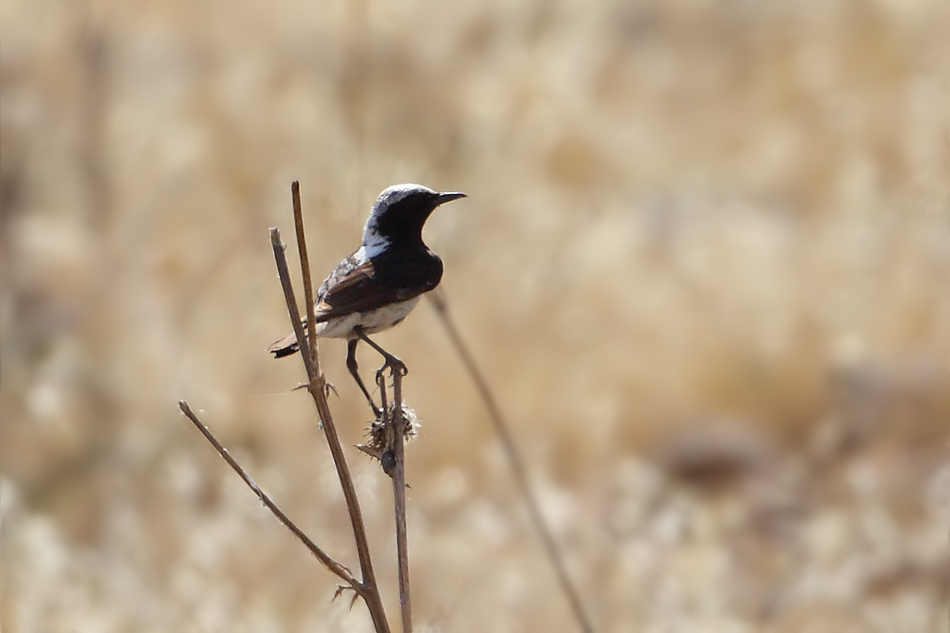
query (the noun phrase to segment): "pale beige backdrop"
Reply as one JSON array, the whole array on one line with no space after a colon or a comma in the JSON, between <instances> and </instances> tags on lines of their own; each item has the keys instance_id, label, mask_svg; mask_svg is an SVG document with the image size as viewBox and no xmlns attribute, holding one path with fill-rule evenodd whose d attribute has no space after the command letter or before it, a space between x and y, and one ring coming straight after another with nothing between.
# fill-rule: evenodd
<instances>
[{"instance_id":1,"label":"pale beige backdrop","mask_svg":"<svg viewBox=\"0 0 950 633\"><path fill-rule=\"evenodd\" d=\"M388 184L411 181L471 195L435 213L424 236L447 263L443 289L525 452L544 507L600 631L948 631L950 498L950 7L944 0L759 2L650 1L76 2L6 0L0 8L2 367L0 398L0 620L5 633L148 631L366 631L366 609L331 599L337 583L278 525L176 410L185 397L258 479L320 544L352 566L356 560L338 488L306 394L290 391L304 376L298 359L275 362L263 350L289 329L266 235L275 224L291 237L289 183L300 179L315 273L319 278L355 247L372 199ZM409 453L411 555L417 629L433 631L574 631L573 623L526 517L484 410L427 301L404 324L377 339L408 362L407 397L424 424ZM389 483L374 463L350 451L392 617L396 612ZM340 393L331 401L348 445L360 442L368 411L343 367L343 343L323 344L326 370ZM368 372L379 360L365 348L360 357Z\"/></svg>"}]
</instances>

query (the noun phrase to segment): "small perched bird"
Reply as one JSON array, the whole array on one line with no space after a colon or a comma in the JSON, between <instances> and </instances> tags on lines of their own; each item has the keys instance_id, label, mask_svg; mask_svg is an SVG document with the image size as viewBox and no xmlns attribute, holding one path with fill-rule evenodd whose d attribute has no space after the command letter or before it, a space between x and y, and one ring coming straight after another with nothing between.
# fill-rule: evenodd
<instances>
[{"instance_id":1,"label":"small perched bird","mask_svg":"<svg viewBox=\"0 0 950 633\"><path fill-rule=\"evenodd\" d=\"M401 360L384 350L366 336L390 328L403 321L418 302L422 294L437 287L442 278L443 266L441 259L426 246L421 235L424 224L434 210L442 204L465 197L464 193L440 193L415 183L388 187L377 198L364 228L362 244L355 252L337 265L320 286L315 302L316 337L321 338L344 338L348 340L347 367L376 414L380 413L358 372L356 349L360 339L364 340L384 357L385 362L380 371L390 366L405 373L406 369ZM294 333L270 345L268 349L277 358L288 356L300 350Z\"/></svg>"}]
</instances>

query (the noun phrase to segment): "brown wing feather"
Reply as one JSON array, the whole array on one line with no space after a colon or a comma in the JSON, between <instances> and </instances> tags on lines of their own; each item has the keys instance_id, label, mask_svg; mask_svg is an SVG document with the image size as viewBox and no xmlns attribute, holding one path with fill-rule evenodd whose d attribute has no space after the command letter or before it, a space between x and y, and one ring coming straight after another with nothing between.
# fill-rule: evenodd
<instances>
[{"instance_id":1,"label":"brown wing feather","mask_svg":"<svg viewBox=\"0 0 950 633\"><path fill-rule=\"evenodd\" d=\"M425 286L409 288L395 288L380 283L376 280L372 260L367 260L354 267L347 268L338 275L338 270L334 271L321 288L316 308L316 321L321 322L356 312L368 312L396 302L408 300L428 290Z\"/></svg>"},{"instance_id":2,"label":"brown wing feather","mask_svg":"<svg viewBox=\"0 0 950 633\"><path fill-rule=\"evenodd\" d=\"M319 323L355 312L367 312L394 303L408 300L431 289L428 285L409 288L398 288L387 286L376 281L372 260L358 260L352 255L335 268L320 287L315 307L315 321ZM291 334L269 346L268 350L278 358L298 352L298 348L295 334ZM306 329L306 316L302 320Z\"/></svg>"}]
</instances>

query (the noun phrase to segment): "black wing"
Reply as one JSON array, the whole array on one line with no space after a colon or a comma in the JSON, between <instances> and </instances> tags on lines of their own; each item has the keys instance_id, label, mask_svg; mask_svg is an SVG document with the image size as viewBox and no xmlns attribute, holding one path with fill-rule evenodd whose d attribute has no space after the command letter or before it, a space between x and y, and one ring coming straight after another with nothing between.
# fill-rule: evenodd
<instances>
[{"instance_id":1,"label":"black wing","mask_svg":"<svg viewBox=\"0 0 950 633\"><path fill-rule=\"evenodd\" d=\"M436 286L441 276L441 262L439 262L439 277L434 280L413 279L417 285L402 287L382 283L378 280L373 261L354 254L342 261L324 281L318 291L315 307L315 321L319 323L354 313L371 311L391 304L408 300L430 290ZM267 350L279 358L298 352L296 337L293 333L271 345ZM306 316L301 320L306 329Z\"/></svg>"}]
</instances>

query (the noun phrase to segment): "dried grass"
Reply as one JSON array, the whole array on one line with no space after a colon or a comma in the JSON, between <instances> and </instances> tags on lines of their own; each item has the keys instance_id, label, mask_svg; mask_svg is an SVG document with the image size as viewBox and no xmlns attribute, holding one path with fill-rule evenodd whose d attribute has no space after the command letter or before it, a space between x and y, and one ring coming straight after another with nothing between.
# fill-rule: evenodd
<instances>
[{"instance_id":1,"label":"dried grass","mask_svg":"<svg viewBox=\"0 0 950 633\"><path fill-rule=\"evenodd\" d=\"M408 180L469 193L468 207L438 212L425 234L446 262L445 291L525 450L543 503L603 631L947 631L950 377L950 135L950 13L945 3L590 3L558 3L130 3L111 5L10 1L1 10L0 251L3 396L0 400L2 623L9 631L369 630L365 612L331 601L336 580L308 559L179 419L177 400L200 401L258 481L322 543L352 563L348 524L330 460L311 426L298 363L273 363L263 350L287 324L270 261L266 227L286 223L286 184L302 180L315 274L328 270L353 247L372 199L385 185ZM422 436L409 447L409 524L417 627L449 631L567 631L573 628L508 476L484 411L429 307L381 339L413 368L406 399L422 418ZM332 403L346 443L361 442L366 406L346 376L342 346L325 345L323 365L342 396ZM372 542L391 539L387 482L357 456L354 471ZM395 568L377 569L394 614Z\"/></svg>"}]
</instances>

